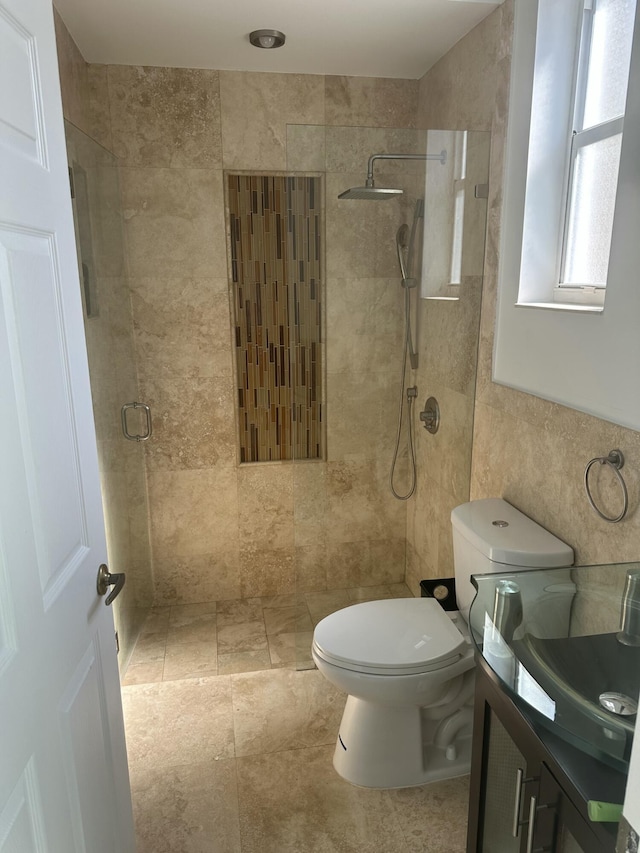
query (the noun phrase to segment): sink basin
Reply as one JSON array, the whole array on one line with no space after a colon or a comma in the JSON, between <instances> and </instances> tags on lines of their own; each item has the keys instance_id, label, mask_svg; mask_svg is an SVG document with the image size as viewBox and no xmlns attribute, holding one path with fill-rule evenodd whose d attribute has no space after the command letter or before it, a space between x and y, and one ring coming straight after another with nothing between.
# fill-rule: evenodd
<instances>
[{"instance_id":1,"label":"sink basin","mask_svg":"<svg viewBox=\"0 0 640 853\"><path fill-rule=\"evenodd\" d=\"M614 633L600 635L551 639L543 639L530 635L512 642L513 653L540 686L555 702L554 725L563 727L572 741L588 739L591 753L606 760L617 767L626 766L629 758L637 714L623 715L613 713L601 704L600 697L605 693L617 693L637 703L640 690L640 648L620 645Z\"/></svg>"},{"instance_id":2,"label":"sink basin","mask_svg":"<svg viewBox=\"0 0 640 853\"><path fill-rule=\"evenodd\" d=\"M553 684L565 692L567 698L601 718L603 722L618 725L628 731L634 731L636 715L622 716L604 709L599 698L605 692L620 693L636 701L640 692L640 647L625 646L619 643L614 633L583 637L572 637L556 639L541 639L527 634L523 640L514 642L519 659L526 665L525 657L532 670L542 678L552 680Z\"/></svg>"},{"instance_id":3,"label":"sink basin","mask_svg":"<svg viewBox=\"0 0 640 853\"><path fill-rule=\"evenodd\" d=\"M623 644L616 638L620 628L622 596L629 567L638 570L640 564L613 564L609 566L585 567L473 576L478 593L469 613L472 636L477 649L515 701L536 721L587 753L623 772L627 770L637 715L637 704L640 691L640 648ZM517 585L522 604L521 621L501 626L497 592L506 580ZM604 701L607 693L617 694L614 701ZM626 711L626 716L613 712L613 708Z\"/></svg>"}]
</instances>

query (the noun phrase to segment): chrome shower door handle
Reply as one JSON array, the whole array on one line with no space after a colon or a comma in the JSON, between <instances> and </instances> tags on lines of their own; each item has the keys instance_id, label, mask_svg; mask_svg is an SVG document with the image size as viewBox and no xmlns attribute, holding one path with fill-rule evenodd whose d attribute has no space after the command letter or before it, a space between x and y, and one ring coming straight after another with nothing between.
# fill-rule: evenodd
<instances>
[{"instance_id":1,"label":"chrome shower door handle","mask_svg":"<svg viewBox=\"0 0 640 853\"><path fill-rule=\"evenodd\" d=\"M138 442L147 440L151 437L152 431L151 411L148 405L136 402L124 404L121 409L121 420L124 437L129 440ZM143 409L145 413L146 423L146 432L143 434L132 434L128 432L127 417L127 411L130 409Z\"/></svg>"},{"instance_id":2,"label":"chrome shower door handle","mask_svg":"<svg viewBox=\"0 0 640 853\"><path fill-rule=\"evenodd\" d=\"M97 591L100 596L104 596L107 592L108 586L113 586L113 590L110 592L105 601L105 605L110 605L120 592L124 586L126 578L125 573L110 573L106 564L101 564L98 571L96 586Z\"/></svg>"}]
</instances>

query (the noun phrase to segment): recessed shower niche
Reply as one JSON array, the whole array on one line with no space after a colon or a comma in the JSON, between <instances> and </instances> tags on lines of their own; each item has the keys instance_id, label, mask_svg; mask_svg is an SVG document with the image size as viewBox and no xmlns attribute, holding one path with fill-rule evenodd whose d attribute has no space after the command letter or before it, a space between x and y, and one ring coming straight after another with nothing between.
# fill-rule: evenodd
<instances>
[{"instance_id":1,"label":"recessed shower niche","mask_svg":"<svg viewBox=\"0 0 640 853\"><path fill-rule=\"evenodd\" d=\"M323 458L323 281L322 258L324 237L320 177L299 175L267 175L229 174L227 178L231 279L235 334L239 455L240 463Z\"/></svg>"}]
</instances>

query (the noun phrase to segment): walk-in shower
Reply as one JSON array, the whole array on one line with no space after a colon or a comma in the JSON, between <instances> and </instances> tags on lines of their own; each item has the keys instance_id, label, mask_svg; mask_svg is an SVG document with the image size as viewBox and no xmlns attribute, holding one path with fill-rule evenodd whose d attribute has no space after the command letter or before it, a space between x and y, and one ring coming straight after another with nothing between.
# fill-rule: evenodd
<instances>
[{"instance_id":1,"label":"walk-in shower","mask_svg":"<svg viewBox=\"0 0 640 853\"><path fill-rule=\"evenodd\" d=\"M401 276L401 285L404 291L404 322L403 351L396 437L388 484L394 497L404 501L412 497L415 491L417 479L413 427L413 404L418 392L416 385L407 388L405 393L407 360L412 370L418 369L417 333L413 331L411 291L415 291L417 301L418 295L417 280L414 275L415 249L419 223L424 220L424 199L419 198L415 205L411 228L405 223L400 226L396 234L396 248ZM338 199L361 200L383 200L402 195L404 191L399 188L376 187L373 175L374 164L378 160L402 160L425 161L434 160L445 166L447 160L447 152L444 148L439 154L375 154L369 158L365 186L351 188L338 195ZM398 459L405 409L405 399L407 411L408 441L408 454L410 470L410 483L407 491L403 494L397 491L394 482ZM417 317L417 304L414 311Z\"/></svg>"}]
</instances>

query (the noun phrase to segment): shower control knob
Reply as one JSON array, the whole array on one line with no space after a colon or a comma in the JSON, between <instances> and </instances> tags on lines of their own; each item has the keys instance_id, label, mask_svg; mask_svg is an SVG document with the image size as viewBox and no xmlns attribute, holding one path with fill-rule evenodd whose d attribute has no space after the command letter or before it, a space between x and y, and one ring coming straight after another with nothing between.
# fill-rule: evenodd
<instances>
[{"instance_id":1,"label":"shower control knob","mask_svg":"<svg viewBox=\"0 0 640 853\"><path fill-rule=\"evenodd\" d=\"M423 411L421 411L419 416L425 428L429 433L434 434L438 431L440 419L440 412L437 400L433 397L429 397L426 402Z\"/></svg>"}]
</instances>

